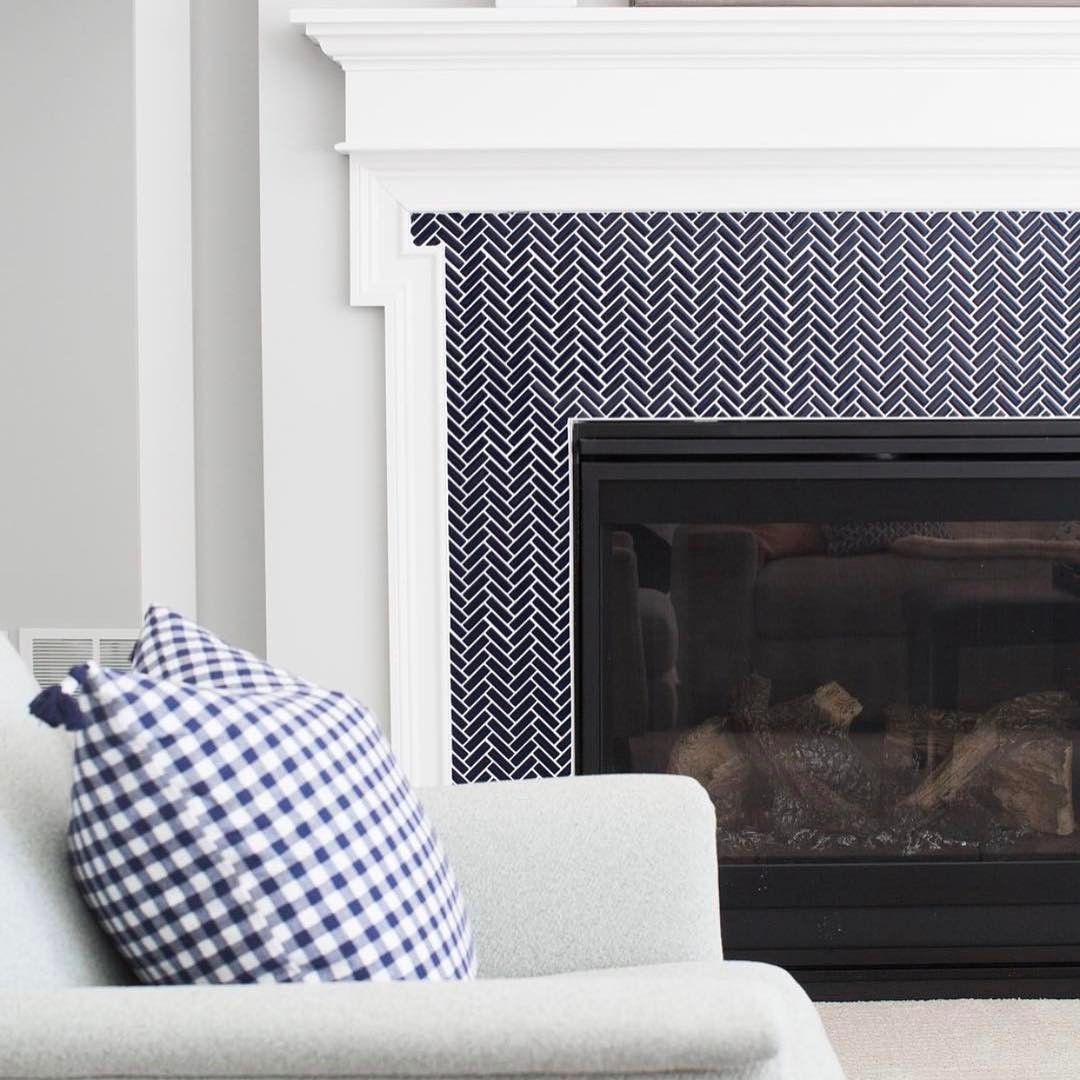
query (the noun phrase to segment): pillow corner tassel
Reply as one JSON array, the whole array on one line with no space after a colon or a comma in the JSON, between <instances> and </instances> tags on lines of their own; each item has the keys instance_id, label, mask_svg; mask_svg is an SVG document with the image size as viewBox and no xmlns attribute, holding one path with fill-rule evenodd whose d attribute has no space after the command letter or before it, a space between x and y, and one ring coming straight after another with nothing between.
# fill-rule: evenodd
<instances>
[{"instance_id":1,"label":"pillow corner tassel","mask_svg":"<svg viewBox=\"0 0 1080 1080\"><path fill-rule=\"evenodd\" d=\"M83 729L87 723L87 718L80 706L73 691L80 689L87 670L87 664L72 668L70 675L63 683L47 687L30 702L29 709L33 715L51 727L77 731Z\"/></svg>"}]
</instances>

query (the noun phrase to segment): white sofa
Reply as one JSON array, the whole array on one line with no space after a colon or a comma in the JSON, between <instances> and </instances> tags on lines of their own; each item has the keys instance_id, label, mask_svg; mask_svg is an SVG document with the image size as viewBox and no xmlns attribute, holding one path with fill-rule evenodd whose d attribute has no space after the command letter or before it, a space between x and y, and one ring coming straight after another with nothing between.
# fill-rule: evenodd
<instances>
[{"instance_id":1,"label":"white sofa","mask_svg":"<svg viewBox=\"0 0 1080 1080\"><path fill-rule=\"evenodd\" d=\"M791 978L775 967L722 961L711 804L692 780L658 776L561 779L424 791L422 796L443 838L472 914L482 978L472 983L364 983L156 988L136 986L83 907L68 874L64 845L70 765L68 736L45 729L23 707L36 688L0 632L0 1078L7 1080L125 1080L461 1077L710 1077L725 1080L843 1080L814 1007Z\"/></svg>"}]
</instances>

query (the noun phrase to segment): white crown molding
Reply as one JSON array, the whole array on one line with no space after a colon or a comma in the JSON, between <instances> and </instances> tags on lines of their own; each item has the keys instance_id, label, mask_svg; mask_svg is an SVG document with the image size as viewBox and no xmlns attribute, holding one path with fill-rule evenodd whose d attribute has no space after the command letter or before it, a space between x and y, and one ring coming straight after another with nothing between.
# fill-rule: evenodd
<instances>
[{"instance_id":1,"label":"white crown molding","mask_svg":"<svg viewBox=\"0 0 1080 1080\"><path fill-rule=\"evenodd\" d=\"M1080 9L727 8L699 9L578 8L574 9L372 9L296 12L291 17L346 72L346 145L352 150L628 150L646 146L680 150L821 147L1047 148L1074 145L1076 124L1062 116L1059 103L1076 99L1080 60Z\"/></svg>"},{"instance_id":2,"label":"white crown molding","mask_svg":"<svg viewBox=\"0 0 1080 1080\"><path fill-rule=\"evenodd\" d=\"M519 8L298 10L291 16L321 48L347 71L451 69L478 70L520 67L614 69L718 67L860 67L867 66L916 67L1019 66L1080 63L1080 11L1064 8L882 8L878 7L616 8Z\"/></svg>"},{"instance_id":3,"label":"white crown molding","mask_svg":"<svg viewBox=\"0 0 1080 1080\"><path fill-rule=\"evenodd\" d=\"M577 6L577 0L494 0L494 7L501 8L572 8Z\"/></svg>"},{"instance_id":4,"label":"white crown molding","mask_svg":"<svg viewBox=\"0 0 1080 1080\"><path fill-rule=\"evenodd\" d=\"M1072 111L1080 95L1080 68L1059 71L1038 57L1075 55L1080 12L986 11L811 11L718 10L702 13L665 10L650 22L645 11L569 10L297 12L292 19L346 68L347 130L339 149L350 157L352 303L386 308L386 345L391 699L390 740L416 784L443 784L450 779L450 653L444 271L442 250L412 246L408 225L413 212L522 210L955 209L1080 209L1080 132ZM843 41L843 27L872 25L883 49L891 26L904 31L891 57L913 56L914 45L933 47L931 28L968 28L962 63L886 73L853 62L856 41ZM773 50L757 73L738 64L698 71L686 28L702 24L718 51L723 35L762 25ZM685 47L686 65L648 85L659 103L652 122L644 123L638 71L603 37L610 29L626 51L634 40L657 57ZM800 17L829 27L825 53L861 70L805 72L805 50L781 63L778 48ZM530 40L543 63L514 66L505 47L527 48ZM1021 55L1039 71L970 70L972 56L1010 70ZM478 72L461 67L477 48L502 59ZM304 574L304 566L278 560L266 573ZM751 100L754 108L718 111L712 101ZM282 415L280 438L295 439L297 417ZM575 49L573 64L551 72L563 47ZM659 45L640 28L663 27ZM457 60L448 66L435 58L439 48ZM275 417L266 414L267 438L274 438ZM731 96L756 78L744 97Z\"/></svg>"}]
</instances>

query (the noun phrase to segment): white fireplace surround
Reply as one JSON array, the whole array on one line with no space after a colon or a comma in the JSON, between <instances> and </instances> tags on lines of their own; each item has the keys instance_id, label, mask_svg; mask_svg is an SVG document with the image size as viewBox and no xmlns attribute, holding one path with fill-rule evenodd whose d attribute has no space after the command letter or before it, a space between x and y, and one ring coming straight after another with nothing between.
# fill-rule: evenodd
<instances>
[{"instance_id":1,"label":"white fireplace surround","mask_svg":"<svg viewBox=\"0 0 1080 1080\"><path fill-rule=\"evenodd\" d=\"M291 17L345 71L346 129L338 148L350 161L349 229L352 303L385 308L390 614L391 742L415 783L438 784L450 780L450 703L443 255L439 248L414 248L409 237L410 214L417 211L845 209L1080 209L1080 10L983 8L797 8L688 9L616 8L302 10ZM280 446L305 436L296 414L267 399L264 437ZM348 621L362 617L327 598L322 632L356 638ZM309 552L268 562L267 575L303 576ZM350 486L348 457L341 455L339 484ZM276 520L268 502L268 544ZM267 488L276 482L267 458Z\"/></svg>"}]
</instances>

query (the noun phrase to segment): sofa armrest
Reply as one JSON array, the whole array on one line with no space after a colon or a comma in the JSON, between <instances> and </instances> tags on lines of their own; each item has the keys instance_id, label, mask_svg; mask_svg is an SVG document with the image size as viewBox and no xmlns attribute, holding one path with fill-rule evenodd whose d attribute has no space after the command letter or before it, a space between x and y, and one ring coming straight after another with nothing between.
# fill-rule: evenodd
<instances>
[{"instance_id":1,"label":"sofa armrest","mask_svg":"<svg viewBox=\"0 0 1080 1080\"><path fill-rule=\"evenodd\" d=\"M676 530L673 546L671 595L679 626L680 723L695 724L728 711L732 687L751 670L755 637L754 602L760 550L755 535L747 529L730 526L683 525Z\"/></svg>"},{"instance_id":2,"label":"sofa armrest","mask_svg":"<svg viewBox=\"0 0 1080 1080\"><path fill-rule=\"evenodd\" d=\"M484 784L425 790L419 793L443 841L465 898L475 930L481 977L499 977L721 958L714 812L704 789L688 778L658 775L614 775Z\"/></svg>"},{"instance_id":3,"label":"sofa armrest","mask_svg":"<svg viewBox=\"0 0 1080 1080\"><path fill-rule=\"evenodd\" d=\"M733 977L728 965L677 965L665 968L464 983L345 983L314 985L93 988L53 991L0 991L0 1080L204 1080L293 1080L343 1080L368 1077L535 1077L694 1076L719 1080L776 1075L770 1068L783 1050L785 996L759 981Z\"/></svg>"}]
</instances>

